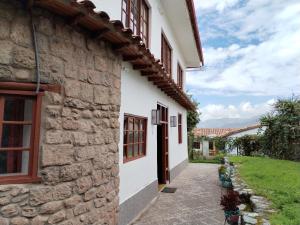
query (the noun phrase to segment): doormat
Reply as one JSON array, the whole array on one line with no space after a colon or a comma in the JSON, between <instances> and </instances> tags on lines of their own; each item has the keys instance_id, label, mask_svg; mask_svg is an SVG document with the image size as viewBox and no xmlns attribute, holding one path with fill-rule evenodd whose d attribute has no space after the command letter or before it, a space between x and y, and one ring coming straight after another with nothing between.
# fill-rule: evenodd
<instances>
[{"instance_id":1,"label":"doormat","mask_svg":"<svg viewBox=\"0 0 300 225\"><path fill-rule=\"evenodd\" d=\"M177 189L177 188L170 187L166 187L161 191L164 193L175 193Z\"/></svg>"}]
</instances>

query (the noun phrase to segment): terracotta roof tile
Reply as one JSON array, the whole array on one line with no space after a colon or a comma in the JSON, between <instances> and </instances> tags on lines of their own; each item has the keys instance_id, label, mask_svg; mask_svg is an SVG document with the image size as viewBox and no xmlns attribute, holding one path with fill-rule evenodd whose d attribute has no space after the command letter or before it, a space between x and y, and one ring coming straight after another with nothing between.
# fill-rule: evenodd
<instances>
[{"instance_id":1,"label":"terracotta roof tile","mask_svg":"<svg viewBox=\"0 0 300 225\"><path fill-rule=\"evenodd\" d=\"M237 130L237 128L195 128L193 131L194 135L199 137L203 136L207 137L220 136L225 135L225 134L235 130Z\"/></svg>"}]
</instances>

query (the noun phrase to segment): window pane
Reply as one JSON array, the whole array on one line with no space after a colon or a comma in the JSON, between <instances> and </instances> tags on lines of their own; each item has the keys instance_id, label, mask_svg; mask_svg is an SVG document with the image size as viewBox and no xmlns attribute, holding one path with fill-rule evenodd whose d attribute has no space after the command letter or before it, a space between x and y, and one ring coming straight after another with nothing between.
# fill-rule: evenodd
<instances>
[{"instance_id":1,"label":"window pane","mask_svg":"<svg viewBox=\"0 0 300 225\"><path fill-rule=\"evenodd\" d=\"M20 98L12 97L5 97L4 116L4 121L31 121L32 119L32 110L33 100L29 99Z\"/></svg>"},{"instance_id":2,"label":"window pane","mask_svg":"<svg viewBox=\"0 0 300 225\"><path fill-rule=\"evenodd\" d=\"M135 144L134 147L134 156L138 156L138 144Z\"/></svg>"},{"instance_id":3,"label":"window pane","mask_svg":"<svg viewBox=\"0 0 300 225\"><path fill-rule=\"evenodd\" d=\"M143 141L144 137L144 132L141 131L139 137L139 142L143 142L144 140Z\"/></svg>"},{"instance_id":4,"label":"window pane","mask_svg":"<svg viewBox=\"0 0 300 225\"><path fill-rule=\"evenodd\" d=\"M143 145L145 144L139 144L139 153L140 155L144 155L144 150Z\"/></svg>"},{"instance_id":5,"label":"window pane","mask_svg":"<svg viewBox=\"0 0 300 225\"><path fill-rule=\"evenodd\" d=\"M129 132L129 143L133 143L134 141L134 136L133 132Z\"/></svg>"},{"instance_id":6,"label":"window pane","mask_svg":"<svg viewBox=\"0 0 300 225\"><path fill-rule=\"evenodd\" d=\"M129 145L128 148L128 154L127 158L129 158L133 157L133 145Z\"/></svg>"},{"instance_id":7,"label":"window pane","mask_svg":"<svg viewBox=\"0 0 300 225\"><path fill-rule=\"evenodd\" d=\"M139 141L139 137L138 136L139 132L134 132L134 143L140 142Z\"/></svg>"},{"instance_id":8,"label":"window pane","mask_svg":"<svg viewBox=\"0 0 300 225\"><path fill-rule=\"evenodd\" d=\"M124 132L123 139L123 144L127 144L127 133L129 132Z\"/></svg>"},{"instance_id":9,"label":"window pane","mask_svg":"<svg viewBox=\"0 0 300 225\"><path fill-rule=\"evenodd\" d=\"M129 123L128 130L133 130L133 118L128 118L129 121L127 122Z\"/></svg>"},{"instance_id":10,"label":"window pane","mask_svg":"<svg viewBox=\"0 0 300 225\"><path fill-rule=\"evenodd\" d=\"M0 151L0 177L2 176L21 175L26 175L28 174L29 156L29 152L27 151Z\"/></svg>"},{"instance_id":11,"label":"window pane","mask_svg":"<svg viewBox=\"0 0 300 225\"><path fill-rule=\"evenodd\" d=\"M134 130L138 130L139 128L139 124L140 120L139 119L135 119L134 126Z\"/></svg>"},{"instance_id":12,"label":"window pane","mask_svg":"<svg viewBox=\"0 0 300 225\"><path fill-rule=\"evenodd\" d=\"M7 125L3 125L3 132L2 136L1 147L23 147L27 148L30 147L31 127L31 125L19 125L5 124Z\"/></svg>"},{"instance_id":13,"label":"window pane","mask_svg":"<svg viewBox=\"0 0 300 225\"><path fill-rule=\"evenodd\" d=\"M124 130L128 130L128 118L124 118Z\"/></svg>"},{"instance_id":14,"label":"window pane","mask_svg":"<svg viewBox=\"0 0 300 225\"><path fill-rule=\"evenodd\" d=\"M126 152L127 146L123 146L123 157L127 158L126 157Z\"/></svg>"}]
</instances>

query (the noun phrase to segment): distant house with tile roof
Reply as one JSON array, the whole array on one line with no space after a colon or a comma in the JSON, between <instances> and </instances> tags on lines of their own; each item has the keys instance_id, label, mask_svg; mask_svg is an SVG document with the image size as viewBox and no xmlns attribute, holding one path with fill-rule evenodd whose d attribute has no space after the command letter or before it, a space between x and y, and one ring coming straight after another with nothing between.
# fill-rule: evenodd
<instances>
[{"instance_id":1,"label":"distant house with tile roof","mask_svg":"<svg viewBox=\"0 0 300 225\"><path fill-rule=\"evenodd\" d=\"M246 135L257 134L260 127L260 125L251 125L251 126L240 128L196 128L193 130L194 138L193 146L194 150L199 151L200 151L202 155L207 157L211 156L215 156L218 152L218 149L217 149L213 138L217 137L232 138L240 137ZM232 154L236 154L237 150L235 149L230 149L230 153ZM226 148L230 148L227 145Z\"/></svg>"}]
</instances>

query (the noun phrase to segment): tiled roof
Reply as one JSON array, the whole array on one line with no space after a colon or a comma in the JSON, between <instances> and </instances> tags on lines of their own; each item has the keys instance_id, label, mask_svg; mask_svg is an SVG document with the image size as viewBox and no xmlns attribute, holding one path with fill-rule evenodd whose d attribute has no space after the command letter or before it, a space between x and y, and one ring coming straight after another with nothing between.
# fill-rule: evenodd
<instances>
[{"instance_id":1,"label":"tiled roof","mask_svg":"<svg viewBox=\"0 0 300 225\"><path fill-rule=\"evenodd\" d=\"M193 130L193 134L198 137L226 137L231 135L234 134L250 130L255 129L260 127L260 125L258 123L257 125L253 125L241 128L196 128Z\"/></svg>"},{"instance_id":2,"label":"tiled roof","mask_svg":"<svg viewBox=\"0 0 300 225\"><path fill-rule=\"evenodd\" d=\"M255 125L253 125L246 127L233 130L224 134L223 137L225 137L235 134L246 131L254 129L261 127L261 125L257 124Z\"/></svg>"},{"instance_id":3,"label":"tiled roof","mask_svg":"<svg viewBox=\"0 0 300 225\"><path fill-rule=\"evenodd\" d=\"M237 130L237 128L195 128L193 131L194 135L200 137L213 137L218 136L216 137L222 136L226 134L235 130Z\"/></svg>"},{"instance_id":4,"label":"tiled roof","mask_svg":"<svg viewBox=\"0 0 300 225\"><path fill-rule=\"evenodd\" d=\"M90 37L96 39L105 41L111 44L113 49L121 55L124 61L130 62L135 70L139 70L141 75L145 77L167 95L173 99L184 107L189 110L196 110L195 106L189 98L179 87L166 71L159 59L156 59L150 51L145 45L141 43L141 38L133 34L131 30L124 27L121 21L111 20L107 13L102 11L98 12L94 12L95 6L92 1L84 0L79 2L75 0L27 0L28 4L28 7L39 6L66 18L70 25L74 26L78 26L85 29L90 33Z\"/></svg>"}]
</instances>

